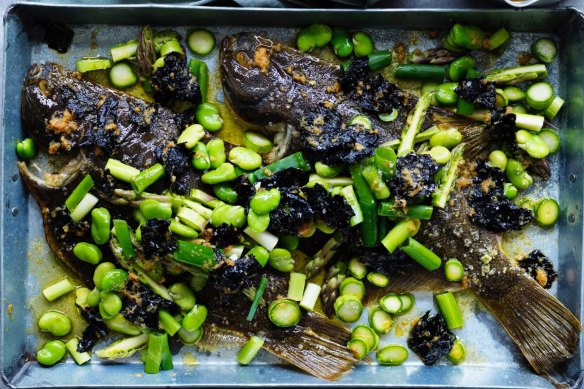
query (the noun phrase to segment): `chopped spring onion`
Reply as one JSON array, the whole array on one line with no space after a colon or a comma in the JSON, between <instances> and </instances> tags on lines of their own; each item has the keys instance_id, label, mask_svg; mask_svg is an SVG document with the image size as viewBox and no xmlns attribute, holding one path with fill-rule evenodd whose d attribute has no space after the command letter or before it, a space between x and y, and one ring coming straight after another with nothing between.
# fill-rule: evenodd
<instances>
[{"instance_id":1,"label":"chopped spring onion","mask_svg":"<svg viewBox=\"0 0 584 389\"><path fill-rule=\"evenodd\" d=\"M353 186L349 185L341 189L341 194L345 199L352 209L354 214L350 219L349 223L351 227L359 224L363 222L363 214L360 206L357 200Z\"/></svg>"},{"instance_id":2,"label":"chopped spring onion","mask_svg":"<svg viewBox=\"0 0 584 389\"><path fill-rule=\"evenodd\" d=\"M404 219L397 223L381 241L381 242L391 254L396 251L395 250L410 238L416 234L420 226L420 223L418 219Z\"/></svg>"},{"instance_id":3,"label":"chopped spring onion","mask_svg":"<svg viewBox=\"0 0 584 389\"><path fill-rule=\"evenodd\" d=\"M258 180L270 177L274 173L284 170L292 168L298 169L305 172L311 170L310 164L301 152L297 152L264 167L260 168L251 174L249 176L249 181L253 183Z\"/></svg>"},{"instance_id":4,"label":"chopped spring onion","mask_svg":"<svg viewBox=\"0 0 584 389\"><path fill-rule=\"evenodd\" d=\"M111 62L109 58L99 57L83 57L76 62L76 71L83 73L96 70L103 70L108 69L112 66Z\"/></svg>"},{"instance_id":5,"label":"chopped spring onion","mask_svg":"<svg viewBox=\"0 0 584 389\"><path fill-rule=\"evenodd\" d=\"M180 262L195 266L206 272L216 265L217 261L214 250L209 247L186 241L178 240L177 243L177 249L173 255L174 259Z\"/></svg>"},{"instance_id":6,"label":"chopped spring onion","mask_svg":"<svg viewBox=\"0 0 584 389\"><path fill-rule=\"evenodd\" d=\"M309 182L325 183L333 187L341 186L342 187L354 184L352 178L348 177L336 177L328 178L322 177L317 174L310 174L309 178Z\"/></svg>"},{"instance_id":7,"label":"chopped spring onion","mask_svg":"<svg viewBox=\"0 0 584 389\"><path fill-rule=\"evenodd\" d=\"M337 316L340 320L351 323L357 321L360 317L363 310L363 306L360 299L350 294L342 295L337 298L334 303L334 309Z\"/></svg>"},{"instance_id":8,"label":"chopped spring onion","mask_svg":"<svg viewBox=\"0 0 584 389\"><path fill-rule=\"evenodd\" d=\"M110 49L113 62L116 62L136 56L138 45L138 41L132 40L125 43L118 44Z\"/></svg>"},{"instance_id":9,"label":"chopped spring onion","mask_svg":"<svg viewBox=\"0 0 584 389\"><path fill-rule=\"evenodd\" d=\"M308 311L313 311L321 291L321 286L313 283L308 283L304 292L303 297L299 305L304 309Z\"/></svg>"},{"instance_id":10,"label":"chopped spring onion","mask_svg":"<svg viewBox=\"0 0 584 389\"><path fill-rule=\"evenodd\" d=\"M169 40L162 45L160 49L160 56L163 57L171 53L175 53L184 54L183 49L181 46L179 41L175 40Z\"/></svg>"},{"instance_id":11,"label":"chopped spring onion","mask_svg":"<svg viewBox=\"0 0 584 389\"><path fill-rule=\"evenodd\" d=\"M508 30L503 27L498 30L488 39L484 43L485 47L489 50L493 50L498 48L503 47L510 41L511 35Z\"/></svg>"},{"instance_id":12,"label":"chopped spring onion","mask_svg":"<svg viewBox=\"0 0 584 389\"><path fill-rule=\"evenodd\" d=\"M409 205L405 208L397 207L394 201L380 203L378 210L378 215L382 216L386 216L392 218L411 218L425 220L430 220L433 212L433 207L426 205Z\"/></svg>"},{"instance_id":13,"label":"chopped spring onion","mask_svg":"<svg viewBox=\"0 0 584 389\"><path fill-rule=\"evenodd\" d=\"M103 349L96 351L96 355L101 358L114 359L127 357L131 355L138 350L144 347L148 343L149 339L149 334L141 334L133 337L125 338L121 339L113 343L107 347Z\"/></svg>"},{"instance_id":14,"label":"chopped spring onion","mask_svg":"<svg viewBox=\"0 0 584 389\"><path fill-rule=\"evenodd\" d=\"M253 131L246 131L243 136L243 145L249 149L258 153L265 153L269 152L272 148L273 144L268 138L261 134L257 132Z\"/></svg>"},{"instance_id":15,"label":"chopped spring onion","mask_svg":"<svg viewBox=\"0 0 584 389\"><path fill-rule=\"evenodd\" d=\"M279 299L274 301L269 305L268 310L268 317L272 323L279 327L291 327L296 325L299 321L301 317L301 311L299 306L297 302L287 299Z\"/></svg>"},{"instance_id":16,"label":"chopped spring onion","mask_svg":"<svg viewBox=\"0 0 584 389\"><path fill-rule=\"evenodd\" d=\"M392 345L387 345L379 349L376 354L376 357L379 363L383 365L393 366L397 366L403 364L407 359L409 355L408 350L404 347L400 345L394 344L390 344Z\"/></svg>"},{"instance_id":17,"label":"chopped spring onion","mask_svg":"<svg viewBox=\"0 0 584 389\"><path fill-rule=\"evenodd\" d=\"M245 344L240 350L237 355L237 360L239 364L245 365L249 364L253 359L264 344L264 340L258 336L252 336Z\"/></svg>"},{"instance_id":18,"label":"chopped spring onion","mask_svg":"<svg viewBox=\"0 0 584 389\"><path fill-rule=\"evenodd\" d=\"M368 351L374 351L377 347L379 343L379 337L373 329L366 325L358 325L352 330L351 335L351 339L359 339L365 342L367 346Z\"/></svg>"},{"instance_id":19,"label":"chopped spring onion","mask_svg":"<svg viewBox=\"0 0 584 389\"><path fill-rule=\"evenodd\" d=\"M376 212L377 212L377 206L375 198L372 193L371 189L363 176L363 165L353 165L350 167L351 177L353 178L355 191L358 202L363 214L363 222L361 225L361 231L362 243L364 247L374 247L378 245L377 232L378 232Z\"/></svg>"},{"instance_id":20,"label":"chopped spring onion","mask_svg":"<svg viewBox=\"0 0 584 389\"><path fill-rule=\"evenodd\" d=\"M548 82L541 81L533 84L527 89L526 94L526 101L527 105L538 111L545 110L552 102L555 96L553 88Z\"/></svg>"},{"instance_id":21,"label":"chopped spring onion","mask_svg":"<svg viewBox=\"0 0 584 389\"><path fill-rule=\"evenodd\" d=\"M426 112L429 107L435 92L429 92L420 97L420 98L414 109L410 114L407 121L408 124L402 133L401 141L397 153L397 157L402 156L412 151L414 146L416 136L421 130L424 120Z\"/></svg>"},{"instance_id":22,"label":"chopped spring onion","mask_svg":"<svg viewBox=\"0 0 584 389\"><path fill-rule=\"evenodd\" d=\"M262 276L261 280L256 292L249 312L246 319L249 321L253 320L254 317L265 290L268 283L268 279L266 276Z\"/></svg>"},{"instance_id":23,"label":"chopped spring onion","mask_svg":"<svg viewBox=\"0 0 584 389\"><path fill-rule=\"evenodd\" d=\"M256 242L268 250L268 251L272 251L276 246L278 242L278 237L274 235L268 231L261 232L257 232L252 229L248 226L242 231Z\"/></svg>"},{"instance_id":24,"label":"chopped spring onion","mask_svg":"<svg viewBox=\"0 0 584 389\"><path fill-rule=\"evenodd\" d=\"M525 92L521 89L515 86L508 86L503 89L504 96L505 95L509 102L515 102L522 101L525 97Z\"/></svg>"},{"instance_id":25,"label":"chopped spring onion","mask_svg":"<svg viewBox=\"0 0 584 389\"><path fill-rule=\"evenodd\" d=\"M360 280L364 278L367 273L367 267L356 258L352 258L349 262L348 267L349 272L356 278Z\"/></svg>"},{"instance_id":26,"label":"chopped spring onion","mask_svg":"<svg viewBox=\"0 0 584 389\"><path fill-rule=\"evenodd\" d=\"M464 324L464 321L458 304L452 292L444 292L439 294L435 295L435 298L439 309L446 322L448 327L450 330L460 328L462 328Z\"/></svg>"},{"instance_id":27,"label":"chopped spring onion","mask_svg":"<svg viewBox=\"0 0 584 389\"><path fill-rule=\"evenodd\" d=\"M445 276L447 280L453 282L457 282L462 281L465 273L464 268L461 262L458 259L452 258L446 261L444 265L444 270Z\"/></svg>"},{"instance_id":28,"label":"chopped spring onion","mask_svg":"<svg viewBox=\"0 0 584 389\"><path fill-rule=\"evenodd\" d=\"M198 60L193 58L189 62L189 68L192 74L196 77L201 93L202 101L203 103L208 102L207 89L208 91L208 81L209 77L208 72L208 68L206 62Z\"/></svg>"},{"instance_id":29,"label":"chopped spring onion","mask_svg":"<svg viewBox=\"0 0 584 389\"><path fill-rule=\"evenodd\" d=\"M133 85L137 82L137 77L135 73L130 64L124 62L120 62L112 66L109 72L109 77L112 84L114 86L117 88L122 89L129 87Z\"/></svg>"},{"instance_id":30,"label":"chopped spring onion","mask_svg":"<svg viewBox=\"0 0 584 389\"><path fill-rule=\"evenodd\" d=\"M532 131L537 132L543 127L545 120L543 116L537 115L519 113L515 113L516 117L516 121L515 123L516 127Z\"/></svg>"},{"instance_id":31,"label":"chopped spring onion","mask_svg":"<svg viewBox=\"0 0 584 389\"><path fill-rule=\"evenodd\" d=\"M200 232L204 230L207 224L207 220L196 211L188 207L182 206L177 213L177 218L184 224Z\"/></svg>"},{"instance_id":32,"label":"chopped spring onion","mask_svg":"<svg viewBox=\"0 0 584 389\"><path fill-rule=\"evenodd\" d=\"M369 324L374 331L379 334L387 334L391 329L394 323L391 315L378 305L369 310Z\"/></svg>"},{"instance_id":33,"label":"chopped spring onion","mask_svg":"<svg viewBox=\"0 0 584 389\"><path fill-rule=\"evenodd\" d=\"M181 144L184 143L187 148L191 149L205 136L205 132L203 128L200 124L194 124L189 126L182 132L177 140L177 144Z\"/></svg>"},{"instance_id":34,"label":"chopped spring onion","mask_svg":"<svg viewBox=\"0 0 584 389\"><path fill-rule=\"evenodd\" d=\"M370 130L372 126L371 121L366 115L360 114L351 118L349 122L348 123L349 126L356 125L360 126L368 130Z\"/></svg>"},{"instance_id":35,"label":"chopped spring onion","mask_svg":"<svg viewBox=\"0 0 584 389\"><path fill-rule=\"evenodd\" d=\"M99 199L90 193L87 193L81 200L70 215L72 220L76 222L80 221L88 215L97 203L98 203Z\"/></svg>"},{"instance_id":36,"label":"chopped spring onion","mask_svg":"<svg viewBox=\"0 0 584 389\"><path fill-rule=\"evenodd\" d=\"M104 169L110 173L113 177L119 180L123 181L127 183L131 183L136 175L137 175L141 172L139 170L133 167L123 163L115 159L109 158Z\"/></svg>"},{"instance_id":37,"label":"chopped spring onion","mask_svg":"<svg viewBox=\"0 0 584 389\"><path fill-rule=\"evenodd\" d=\"M552 102L546 109L544 112L544 116L549 120L553 120L556 116L563 105L564 104L564 100L558 96L555 96Z\"/></svg>"},{"instance_id":38,"label":"chopped spring onion","mask_svg":"<svg viewBox=\"0 0 584 389\"><path fill-rule=\"evenodd\" d=\"M168 335L166 334L149 333L148 338L148 347L144 367L144 372L148 374L155 374L159 372L161 366L163 356L164 346L164 339L162 339Z\"/></svg>"},{"instance_id":39,"label":"chopped spring onion","mask_svg":"<svg viewBox=\"0 0 584 389\"><path fill-rule=\"evenodd\" d=\"M347 344L347 348L352 351L353 355L359 360L360 360L364 359L367 355L369 351L367 345L363 340L359 339L351 339Z\"/></svg>"},{"instance_id":40,"label":"chopped spring onion","mask_svg":"<svg viewBox=\"0 0 584 389\"><path fill-rule=\"evenodd\" d=\"M76 207L82 200L87 193L93 188L94 184L92 177L88 173L81 181L65 201L65 205L70 212L74 212L73 211Z\"/></svg>"},{"instance_id":41,"label":"chopped spring onion","mask_svg":"<svg viewBox=\"0 0 584 389\"><path fill-rule=\"evenodd\" d=\"M460 364L465 358L466 354L464 346L462 342L461 342L459 338L455 339L454 343L450 351L446 356L449 362L456 365Z\"/></svg>"},{"instance_id":42,"label":"chopped spring onion","mask_svg":"<svg viewBox=\"0 0 584 389\"><path fill-rule=\"evenodd\" d=\"M546 64L553 62L556 57L558 53L558 49L556 43L552 40L548 38L540 38L533 43L531 47L531 51L534 57L540 61Z\"/></svg>"},{"instance_id":43,"label":"chopped spring onion","mask_svg":"<svg viewBox=\"0 0 584 389\"><path fill-rule=\"evenodd\" d=\"M398 313L399 314L401 314L409 312L413 307L415 303L415 299L413 295L410 293L403 293L398 295L402 303L402 305Z\"/></svg>"},{"instance_id":44,"label":"chopped spring onion","mask_svg":"<svg viewBox=\"0 0 584 389\"><path fill-rule=\"evenodd\" d=\"M123 255L128 258L133 258L136 254L132 242L130 230L128 225L125 220L117 219L113 220L114 229L114 233L122 249Z\"/></svg>"},{"instance_id":45,"label":"chopped spring onion","mask_svg":"<svg viewBox=\"0 0 584 389\"><path fill-rule=\"evenodd\" d=\"M210 208L214 209L221 205L226 204L214 197L204 192L199 189L192 189L189 195L189 198L196 201L201 203Z\"/></svg>"},{"instance_id":46,"label":"chopped spring onion","mask_svg":"<svg viewBox=\"0 0 584 389\"><path fill-rule=\"evenodd\" d=\"M158 314L160 326L171 336L175 335L181 327L181 325L167 310L161 309Z\"/></svg>"},{"instance_id":47,"label":"chopped spring onion","mask_svg":"<svg viewBox=\"0 0 584 389\"><path fill-rule=\"evenodd\" d=\"M353 277L348 277L343 280L339 286L339 291L341 295L351 295L361 300L362 300L365 294L365 288L363 282Z\"/></svg>"},{"instance_id":48,"label":"chopped spring onion","mask_svg":"<svg viewBox=\"0 0 584 389\"><path fill-rule=\"evenodd\" d=\"M292 272L290 274L287 298L291 300L297 301L301 301L303 297L306 279L306 275L302 273Z\"/></svg>"},{"instance_id":49,"label":"chopped spring onion","mask_svg":"<svg viewBox=\"0 0 584 389\"><path fill-rule=\"evenodd\" d=\"M389 277L381 273L375 272L371 272L367 274L367 280L373 285L377 287L386 287L389 283Z\"/></svg>"},{"instance_id":50,"label":"chopped spring onion","mask_svg":"<svg viewBox=\"0 0 584 389\"><path fill-rule=\"evenodd\" d=\"M539 201L535 211L535 218L538 224L542 226L547 227L552 226L556 222L558 218L560 213L560 209L558 203L554 199L548 198Z\"/></svg>"},{"instance_id":51,"label":"chopped spring onion","mask_svg":"<svg viewBox=\"0 0 584 389\"><path fill-rule=\"evenodd\" d=\"M232 260L236 260L242 257L245 246L243 245L230 245L225 248L224 252L227 258L231 259Z\"/></svg>"},{"instance_id":52,"label":"chopped spring onion","mask_svg":"<svg viewBox=\"0 0 584 389\"><path fill-rule=\"evenodd\" d=\"M184 205L193 210L206 219L211 219L213 211L211 209L207 208L199 203L186 199L181 199Z\"/></svg>"},{"instance_id":53,"label":"chopped spring onion","mask_svg":"<svg viewBox=\"0 0 584 389\"><path fill-rule=\"evenodd\" d=\"M45 297L48 301L53 301L66 294L74 290L75 290L75 286L71 283L69 279L66 277L58 281L45 288L42 292Z\"/></svg>"},{"instance_id":54,"label":"chopped spring onion","mask_svg":"<svg viewBox=\"0 0 584 389\"><path fill-rule=\"evenodd\" d=\"M380 114L378 116L381 121L386 122L391 122L396 120L399 114L399 112L397 109L393 109L390 113L386 113Z\"/></svg>"},{"instance_id":55,"label":"chopped spring onion","mask_svg":"<svg viewBox=\"0 0 584 389\"><path fill-rule=\"evenodd\" d=\"M433 126L417 134L414 139L415 144L427 141L434 135L441 131L437 126ZM400 140L395 138L394 140L388 141L378 147L388 147L395 148L399 146Z\"/></svg>"},{"instance_id":56,"label":"chopped spring onion","mask_svg":"<svg viewBox=\"0 0 584 389\"><path fill-rule=\"evenodd\" d=\"M165 170L161 163L157 163L148 168L136 175L132 181L132 187L136 193L141 193L148 187L153 184L165 175Z\"/></svg>"},{"instance_id":57,"label":"chopped spring onion","mask_svg":"<svg viewBox=\"0 0 584 389\"><path fill-rule=\"evenodd\" d=\"M465 147L465 143L461 143L452 150L450 160L442 169L443 174L437 187L432 197L432 205L440 208L444 208L452 190L459 172L459 165L461 160L462 160Z\"/></svg>"},{"instance_id":58,"label":"chopped spring onion","mask_svg":"<svg viewBox=\"0 0 584 389\"><path fill-rule=\"evenodd\" d=\"M212 51L215 46L215 38L213 34L209 31L204 29L194 29L189 32L187 38L187 44L190 50L196 54L203 55L207 55Z\"/></svg>"},{"instance_id":59,"label":"chopped spring onion","mask_svg":"<svg viewBox=\"0 0 584 389\"><path fill-rule=\"evenodd\" d=\"M91 360L91 356L89 352L82 352L76 351L79 343L79 338L74 337L69 340L65 345L68 351L73 358L77 365L81 365Z\"/></svg>"},{"instance_id":60,"label":"chopped spring onion","mask_svg":"<svg viewBox=\"0 0 584 389\"><path fill-rule=\"evenodd\" d=\"M395 293L388 293L381 298L379 302L382 309L386 312L392 314L398 314L402 308L402 301L400 297Z\"/></svg>"},{"instance_id":61,"label":"chopped spring onion","mask_svg":"<svg viewBox=\"0 0 584 389\"><path fill-rule=\"evenodd\" d=\"M434 253L429 249L424 246L413 238L409 238L407 244L400 249L417 262L422 266L431 271L439 268L441 264L441 259Z\"/></svg>"},{"instance_id":62,"label":"chopped spring onion","mask_svg":"<svg viewBox=\"0 0 584 389\"><path fill-rule=\"evenodd\" d=\"M161 365L161 370L172 370L174 366L173 367L172 355L170 351L170 345L168 340L168 336L164 333L163 340L163 349Z\"/></svg>"},{"instance_id":63,"label":"chopped spring onion","mask_svg":"<svg viewBox=\"0 0 584 389\"><path fill-rule=\"evenodd\" d=\"M548 128L543 128L538 134L539 136L546 144L548 147L550 154L556 153L559 148L560 144L560 140L559 136L557 132L553 130Z\"/></svg>"}]
</instances>

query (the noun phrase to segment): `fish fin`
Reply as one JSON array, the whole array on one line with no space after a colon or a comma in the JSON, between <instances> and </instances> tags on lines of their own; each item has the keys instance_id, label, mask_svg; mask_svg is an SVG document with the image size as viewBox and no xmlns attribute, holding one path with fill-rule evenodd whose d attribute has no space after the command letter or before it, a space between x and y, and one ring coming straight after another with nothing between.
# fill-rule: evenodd
<instances>
[{"instance_id":1,"label":"fish fin","mask_svg":"<svg viewBox=\"0 0 584 389\"><path fill-rule=\"evenodd\" d=\"M541 159L537 159L529 157L527 159L529 164L527 169L531 172L541 177L546 180L551 177L551 168L549 162L546 158Z\"/></svg>"},{"instance_id":2,"label":"fish fin","mask_svg":"<svg viewBox=\"0 0 584 389\"><path fill-rule=\"evenodd\" d=\"M23 161L18 161L18 168L23 181L35 198L41 207L47 207L51 208L54 206L62 205L66 198L67 188L71 186L77 180L83 161L79 156L72 159L66 164L56 173L48 173L44 171L41 164L31 163L34 168L40 172L43 176L42 178L32 173L28 165Z\"/></svg>"},{"instance_id":3,"label":"fish fin","mask_svg":"<svg viewBox=\"0 0 584 389\"><path fill-rule=\"evenodd\" d=\"M465 144L465 151L464 149L465 158L470 159L476 159L479 155L485 151L486 147L490 142L489 134L486 130L484 125L478 125L474 124L465 127L460 131L463 137L463 141Z\"/></svg>"},{"instance_id":4,"label":"fish fin","mask_svg":"<svg viewBox=\"0 0 584 389\"><path fill-rule=\"evenodd\" d=\"M368 288L367 292L364 298L363 303L367 306L377 301L386 294L391 292L400 293L420 291L458 291L464 289L462 283L456 282L451 282L446 280L441 273L437 275L437 271L431 272L419 266L419 269L412 269L410 271L394 275L390 275L390 281L388 286L383 288L373 287Z\"/></svg>"},{"instance_id":5,"label":"fish fin","mask_svg":"<svg viewBox=\"0 0 584 389\"><path fill-rule=\"evenodd\" d=\"M203 328L203 335L196 345L197 349L201 351L211 351L215 350L219 347L230 349L237 348L243 346L247 340L247 337L243 334L239 332L223 328L214 324L208 324L206 323Z\"/></svg>"},{"instance_id":6,"label":"fish fin","mask_svg":"<svg viewBox=\"0 0 584 389\"><path fill-rule=\"evenodd\" d=\"M546 377L552 381L562 380L562 374L557 369L561 363L573 356L577 349L579 334L582 328L580 322L562 303L540 286L532 279L522 274L518 274L513 283L513 287L505 294L481 299L502 325L509 335L518 346L530 364L537 373Z\"/></svg>"},{"instance_id":7,"label":"fish fin","mask_svg":"<svg viewBox=\"0 0 584 389\"><path fill-rule=\"evenodd\" d=\"M288 330L271 331L265 334L263 348L297 367L319 378L331 381L339 379L343 375L351 370L358 361L353 354L345 345L350 338L350 332L345 328L332 322L323 316L313 313L309 313L304 316L299 324Z\"/></svg>"}]
</instances>

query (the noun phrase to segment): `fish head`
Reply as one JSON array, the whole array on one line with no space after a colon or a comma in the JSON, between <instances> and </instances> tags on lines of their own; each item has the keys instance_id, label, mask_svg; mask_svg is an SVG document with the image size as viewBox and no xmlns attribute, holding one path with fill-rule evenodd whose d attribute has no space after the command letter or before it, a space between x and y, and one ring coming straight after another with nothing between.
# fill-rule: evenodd
<instances>
[{"instance_id":1,"label":"fish head","mask_svg":"<svg viewBox=\"0 0 584 389\"><path fill-rule=\"evenodd\" d=\"M263 37L249 33L243 33L231 36L227 36L223 41L220 51L220 68L225 97L237 115L243 120L249 123L262 125L283 120L281 114L269 108L278 102L273 100L278 98L274 92L274 84L283 87L289 83L289 79L279 66L275 66L272 62L272 54L280 49L280 44Z\"/></svg>"},{"instance_id":2,"label":"fish head","mask_svg":"<svg viewBox=\"0 0 584 389\"><path fill-rule=\"evenodd\" d=\"M77 120L76 116L81 107L81 103L72 102L71 97L76 93L67 81L63 79L60 66L48 63L43 65L35 64L30 67L26 74L22 91L22 116L24 127L34 139L37 144L52 154L68 153L77 151L80 142L83 136L83 125Z\"/></svg>"}]
</instances>

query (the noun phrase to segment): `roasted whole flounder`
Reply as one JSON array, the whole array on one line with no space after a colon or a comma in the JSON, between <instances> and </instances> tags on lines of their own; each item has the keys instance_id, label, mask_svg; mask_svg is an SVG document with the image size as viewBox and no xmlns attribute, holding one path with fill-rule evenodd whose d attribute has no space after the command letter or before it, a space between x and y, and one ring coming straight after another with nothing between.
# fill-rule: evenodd
<instances>
[{"instance_id":1,"label":"roasted whole flounder","mask_svg":"<svg viewBox=\"0 0 584 389\"><path fill-rule=\"evenodd\" d=\"M502 200L502 177L497 181L486 166L477 167L478 158L483 156L489 140L488 127L464 123L460 127L466 147L458 184L444 209L437 209L430 221L423 223L417 237L442 258L457 258L463 263L467 275L466 285L472 288L506 330L536 372L548 377L557 383L563 381L557 367L576 352L581 325L573 314L507 257L501 249L501 228L484 226L491 222L500 226L505 223L522 225L529 221L525 213L504 201L499 204L490 203L484 207L491 207L490 222L477 223L475 218L480 206L471 202L484 187L484 197L495 197L486 202ZM225 94L235 112L245 120L254 123L285 121L304 130L307 113L323 107L336 111L339 118L321 115L325 122L337 120L335 130L338 136L352 129L345 124L355 115L365 111L375 113L369 117L379 136L373 143L373 148L384 141L399 138L407 116L417 99L387 82L371 96L368 90L342 91L343 73L340 67L261 36L250 33L243 33L225 38L221 51L221 65ZM424 128L446 122L454 123L452 115L431 107L426 115ZM383 112L396 108L399 112L398 118L389 124L378 121L376 112ZM390 284L389 289L378 291L371 298L382 295L393 288ZM483 175L476 175L479 169Z\"/></svg>"}]
</instances>

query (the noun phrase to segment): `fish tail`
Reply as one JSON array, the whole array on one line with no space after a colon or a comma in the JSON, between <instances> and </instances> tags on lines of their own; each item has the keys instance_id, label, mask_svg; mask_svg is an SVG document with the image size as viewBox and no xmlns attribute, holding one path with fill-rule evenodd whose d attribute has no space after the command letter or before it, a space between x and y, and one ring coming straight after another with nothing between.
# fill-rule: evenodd
<instances>
[{"instance_id":1,"label":"fish tail","mask_svg":"<svg viewBox=\"0 0 584 389\"><path fill-rule=\"evenodd\" d=\"M343 375L351 370L358 361L346 345L350 338L350 332L345 328L334 323L322 316L314 313L307 313L297 326L288 331L282 331L266 332L264 339L264 349L297 367L319 378L331 381L339 379Z\"/></svg>"},{"instance_id":2,"label":"fish tail","mask_svg":"<svg viewBox=\"0 0 584 389\"><path fill-rule=\"evenodd\" d=\"M540 286L532 279L523 275L518 275L512 288L505 295L486 298L481 299L502 325L508 334L519 347L525 357L536 372L546 377L557 386L562 386L567 380L557 369L560 364L573 356L577 349L579 334L582 328L580 322L562 303Z\"/></svg>"}]
</instances>

